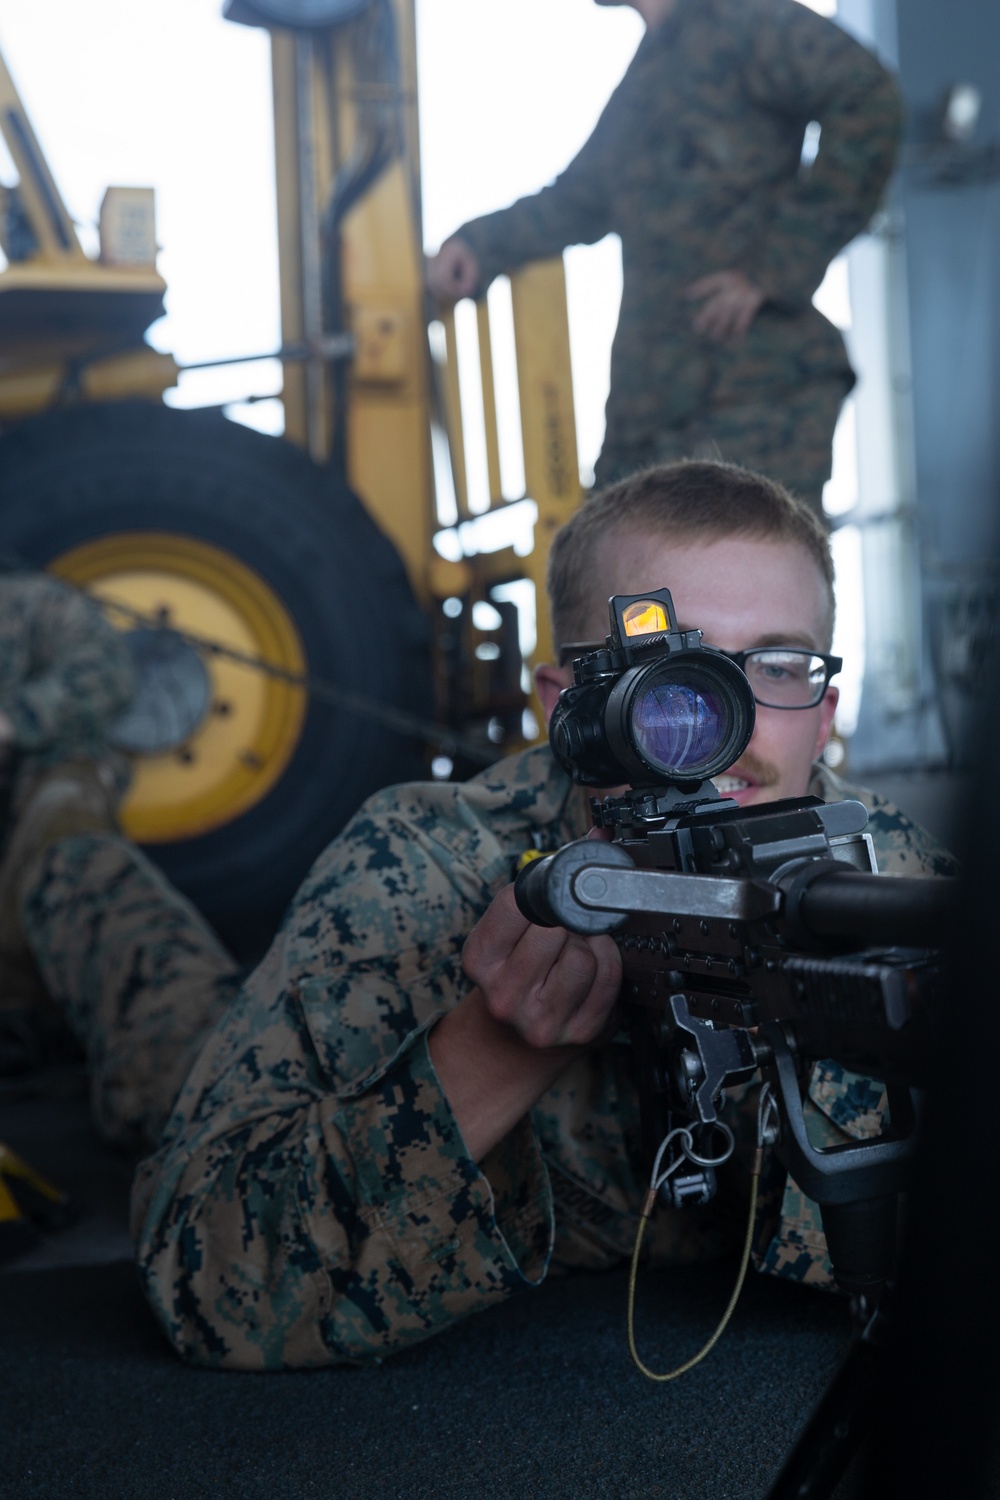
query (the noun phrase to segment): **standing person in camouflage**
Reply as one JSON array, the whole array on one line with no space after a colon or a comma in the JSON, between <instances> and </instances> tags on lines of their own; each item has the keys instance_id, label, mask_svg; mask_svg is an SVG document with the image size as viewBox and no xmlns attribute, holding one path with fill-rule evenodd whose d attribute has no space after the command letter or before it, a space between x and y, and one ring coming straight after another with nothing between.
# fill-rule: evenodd
<instances>
[{"instance_id":1,"label":"standing person in camouflage","mask_svg":"<svg viewBox=\"0 0 1000 1500\"><path fill-rule=\"evenodd\" d=\"M73 805L75 818L80 802L109 806L119 797L128 777L125 761L111 752L106 739L108 723L129 703L135 685L131 659L121 637L82 593L45 574L4 570L0 574L0 798L2 805L0 848L9 838L14 866L17 862L18 826L27 802L41 798L51 813L56 803ZM38 1017L38 982L33 963L25 962L22 940L0 875L0 1069L9 1051L15 1062L35 1045L28 1014Z\"/></svg>"},{"instance_id":2,"label":"standing person in camouflage","mask_svg":"<svg viewBox=\"0 0 1000 1500\"><path fill-rule=\"evenodd\" d=\"M840 332L810 304L829 262L871 219L892 168L900 127L900 103L892 80L875 58L840 29L793 0L604 0L632 4L646 20L647 33L587 143L552 186L460 227L428 265L428 286L443 302L483 293L496 274L616 231L622 240L624 295L613 349L604 446L595 472L598 484L680 457L720 457L772 475L821 514L823 485L830 475L832 436L841 404L854 380ZM801 164L804 128L812 120L822 127L818 155L809 168Z\"/></svg>"},{"instance_id":3,"label":"standing person in camouflage","mask_svg":"<svg viewBox=\"0 0 1000 1500\"><path fill-rule=\"evenodd\" d=\"M638 1103L624 1048L607 1044L621 971L614 942L529 926L515 909L510 882L519 858L530 849L553 850L589 830L589 801L542 746L512 757L466 784L408 784L373 796L312 868L265 960L246 981L200 920L136 849L106 828L54 841L43 835L12 878L26 940L88 1054L96 1119L107 1138L157 1146L136 1174L132 1208L139 1266L149 1302L182 1356L214 1367L271 1369L381 1358L563 1270L610 1267L629 1258L646 1183L638 1148ZM833 624L832 565L825 531L809 511L768 480L726 465L693 462L650 471L587 501L556 538L549 571L555 640L601 639L609 594L670 586L682 624L703 627L707 641L729 651L782 646L827 653ZM828 685L814 706L792 712L761 707L750 748L719 782L742 805L813 791L833 801L855 793L819 764L837 695ZM747 1188L746 1167L732 1163L711 1206L656 1213L649 1232L651 1263L674 1265L727 1250L739 1235ZM779 1183L757 1218L758 1262L768 1270L823 1285L830 1277L814 1205ZM814 1126L832 1140L873 1129L881 1091L828 1066L810 1084ZM947 867L935 843L887 802L863 793L882 869L930 875ZM547 710L570 679L567 666L544 666L537 676Z\"/></svg>"}]
</instances>

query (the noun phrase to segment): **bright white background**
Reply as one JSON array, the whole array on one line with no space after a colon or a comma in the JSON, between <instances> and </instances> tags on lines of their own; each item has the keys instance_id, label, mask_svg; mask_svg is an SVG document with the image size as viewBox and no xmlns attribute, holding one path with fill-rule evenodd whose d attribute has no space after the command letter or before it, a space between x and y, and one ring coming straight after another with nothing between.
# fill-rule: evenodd
<instances>
[{"instance_id":1,"label":"bright white background","mask_svg":"<svg viewBox=\"0 0 1000 1500\"><path fill-rule=\"evenodd\" d=\"M151 331L150 341L183 362L270 350L280 343L268 39L265 33L221 21L221 0L0 0L0 44L86 248L96 249L96 218L106 184L155 186L161 270L168 283L167 314ZM418 0L425 232L431 250L463 219L502 205L552 179L584 141L642 37L642 21L629 9L598 7L589 0ZM596 247L571 249L567 260L581 471L588 478L602 440L610 347L620 298L621 270L617 239L610 237ZM186 375L169 399L178 405L226 404L231 415L274 432L281 429L280 402L239 405L239 398L278 390L281 368L270 363ZM838 435L838 463L827 501L835 512L848 509L856 489L849 417ZM822 288L822 308L844 327L851 320L846 274L841 262ZM851 652L844 729L855 719L863 643L856 630L838 646ZM856 567L840 544L842 578L851 595L843 622L859 619ZM817 10L831 15L836 0L805 0ZM14 180L0 145L0 180Z\"/></svg>"}]
</instances>

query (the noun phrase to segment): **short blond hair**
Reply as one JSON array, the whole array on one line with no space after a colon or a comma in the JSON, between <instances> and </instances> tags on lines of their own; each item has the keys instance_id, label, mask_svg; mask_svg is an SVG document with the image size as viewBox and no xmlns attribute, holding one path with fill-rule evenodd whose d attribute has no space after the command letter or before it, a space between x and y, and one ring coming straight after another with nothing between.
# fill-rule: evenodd
<instances>
[{"instance_id":1,"label":"short blond hair","mask_svg":"<svg viewBox=\"0 0 1000 1500\"><path fill-rule=\"evenodd\" d=\"M686 460L641 471L588 497L555 536L548 560L547 583L555 647L584 639L593 614L599 582L597 570L602 541L614 535L653 536L678 542L734 536L799 543L814 561L823 580L829 601L829 631L832 638L834 614L834 568L828 534L816 514L779 484L761 474L725 462Z\"/></svg>"}]
</instances>

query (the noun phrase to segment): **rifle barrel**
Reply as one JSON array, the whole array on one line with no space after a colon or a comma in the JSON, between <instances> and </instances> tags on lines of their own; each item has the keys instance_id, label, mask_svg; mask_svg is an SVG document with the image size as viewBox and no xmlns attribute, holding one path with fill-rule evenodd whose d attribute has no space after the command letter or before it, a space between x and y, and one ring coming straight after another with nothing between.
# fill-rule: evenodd
<instances>
[{"instance_id":1,"label":"rifle barrel","mask_svg":"<svg viewBox=\"0 0 1000 1500\"><path fill-rule=\"evenodd\" d=\"M874 875L847 870L825 873L813 880L801 898L798 916L803 926L816 937L837 936L855 938L879 946L940 947L947 941L959 909L960 883L957 879Z\"/></svg>"}]
</instances>

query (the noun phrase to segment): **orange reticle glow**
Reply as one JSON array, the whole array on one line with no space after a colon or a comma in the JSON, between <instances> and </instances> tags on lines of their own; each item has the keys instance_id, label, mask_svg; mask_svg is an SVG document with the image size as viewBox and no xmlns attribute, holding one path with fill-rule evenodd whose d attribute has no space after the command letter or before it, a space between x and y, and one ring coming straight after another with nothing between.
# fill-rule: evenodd
<instances>
[{"instance_id":1,"label":"orange reticle glow","mask_svg":"<svg viewBox=\"0 0 1000 1500\"><path fill-rule=\"evenodd\" d=\"M646 600L634 603L626 608L622 617L626 634L630 637L664 632L669 628L664 606L654 601Z\"/></svg>"}]
</instances>

